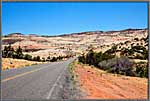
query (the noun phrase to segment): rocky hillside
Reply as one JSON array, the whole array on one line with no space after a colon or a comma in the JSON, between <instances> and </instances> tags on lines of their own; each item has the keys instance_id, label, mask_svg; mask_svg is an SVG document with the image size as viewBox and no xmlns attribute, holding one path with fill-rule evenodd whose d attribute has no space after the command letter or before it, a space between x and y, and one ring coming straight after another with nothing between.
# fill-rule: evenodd
<instances>
[{"instance_id":1,"label":"rocky hillside","mask_svg":"<svg viewBox=\"0 0 150 101\"><path fill-rule=\"evenodd\" d=\"M24 53L26 53L30 54L34 56L40 55L42 57L47 57L48 55L55 56L63 56L69 54L77 55L80 54L87 52L91 47L98 51L104 51L108 49L113 45L116 44L120 45L120 47L123 47L121 43L128 42L127 44L134 44L132 43L139 44L137 43L145 45L144 41L142 41L142 38L146 38L148 34L148 29L124 29L126 30L114 31L106 31L108 32L100 31L94 31L77 33L67 34L55 36L39 36L35 34L23 35L25 34L17 33L13 33L2 37L2 48L4 48L4 46L10 44L15 48L19 46L21 46L21 48L23 48ZM128 45L124 46L128 48Z\"/></svg>"}]
</instances>

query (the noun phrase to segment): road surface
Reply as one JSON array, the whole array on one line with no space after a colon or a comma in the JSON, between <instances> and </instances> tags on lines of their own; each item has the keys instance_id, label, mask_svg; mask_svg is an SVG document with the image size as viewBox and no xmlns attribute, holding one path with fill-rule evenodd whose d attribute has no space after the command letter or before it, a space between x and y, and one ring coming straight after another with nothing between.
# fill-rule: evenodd
<instances>
[{"instance_id":1,"label":"road surface","mask_svg":"<svg viewBox=\"0 0 150 101\"><path fill-rule=\"evenodd\" d=\"M63 73L68 66L74 59L75 58L73 58L66 61L57 62L42 64L38 65L30 66L23 68L8 70L6 70L2 71L2 78L1 76L2 84L1 83L2 90L2 99L20 99L24 98L35 99L50 99L55 87L56 87L57 83L61 77Z\"/></svg>"}]
</instances>

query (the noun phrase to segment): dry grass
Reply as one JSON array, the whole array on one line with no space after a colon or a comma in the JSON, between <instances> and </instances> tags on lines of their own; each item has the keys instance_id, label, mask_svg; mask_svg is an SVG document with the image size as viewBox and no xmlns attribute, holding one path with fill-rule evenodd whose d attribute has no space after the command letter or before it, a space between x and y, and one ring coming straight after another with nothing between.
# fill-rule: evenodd
<instances>
[{"instance_id":1,"label":"dry grass","mask_svg":"<svg viewBox=\"0 0 150 101\"><path fill-rule=\"evenodd\" d=\"M27 66L29 66L35 64L40 64L43 62L38 62L30 61L19 59L6 58L2 58L2 70L10 69L15 68L21 68Z\"/></svg>"}]
</instances>

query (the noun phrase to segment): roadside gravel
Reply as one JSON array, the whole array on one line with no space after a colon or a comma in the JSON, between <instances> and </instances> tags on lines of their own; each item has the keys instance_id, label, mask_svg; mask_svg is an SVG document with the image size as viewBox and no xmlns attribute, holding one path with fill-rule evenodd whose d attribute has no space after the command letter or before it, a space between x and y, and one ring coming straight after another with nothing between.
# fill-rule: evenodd
<instances>
[{"instance_id":1,"label":"roadside gravel","mask_svg":"<svg viewBox=\"0 0 150 101\"><path fill-rule=\"evenodd\" d=\"M84 93L80 90L80 86L79 83L78 83L76 78L74 74L74 78L72 78L72 75L70 71L70 65L63 73L59 81L56 85L57 85L54 89L53 93L52 94L51 99L79 99L83 97L84 95Z\"/></svg>"}]
</instances>

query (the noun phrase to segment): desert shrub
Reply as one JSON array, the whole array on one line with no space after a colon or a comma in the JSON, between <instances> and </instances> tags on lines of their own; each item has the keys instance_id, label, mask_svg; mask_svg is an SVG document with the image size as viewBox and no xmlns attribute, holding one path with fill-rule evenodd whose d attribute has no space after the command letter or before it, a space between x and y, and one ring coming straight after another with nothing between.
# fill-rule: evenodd
<instances>
[{"instance_id":1,"label":"desert shrub","mask_svg":"<svg viewBox=\"0 0 150 101\"><path fill-rule=\"evenodd\" d=\"M139 41L139 39L138 38L134 38L135 41Z\"/></svg>"},{"instance_id":2,"label":"desert shrub","mask_svg":"<svg viewBox=\"0 0 150 101\"><path fill-rule=\"evenodd\" d=\"M45 62L46 60L43 56L42 58L42 62Z\"/></svg>"},{"instance_id":3,"label":"desert shrub","mask_svg":"<svg viewBox=\"0 0 150 101\"><path fill-rule=\"evenodd\" d=\"M131 61L126 57L123 57L119 58L115 58L103 61L99 63L99 67L104 70L108 70L106 71L119 74L124 74L130 76L135 76L136 75L134 71L133 70L133 62Z\"/></svg>"},{"instance_id":4,"label":"desert shrub","mask_svg":"<svg viewBox=\"0 0 150 101\"><path fill-rule=\"evenodd\" d=\"M122 74L123 75L132 76L147 77L148 69L149 68L143 68L137 67L137 69L135 69L134 65L137 63L135 63L126 56L120 57L121 58L115 57L115 55L110 54L109 51L104 52L104 53L101 52L97 53L92 51L94 50L90 50L86 55L82 55L78 57L79 62L86 64L93 65L98 68L105 70L112 73ZM129 56L133 54L135 52L131 49L123 48L124 49L120 52L124 52L122 53L125 54ZM145 57L149 55L148 54L146 55L145 56ZM143 59L143 56L142 57Z\"/></svg>"},{"instance_id":5,"label":"desert shrub","mask_svg":"<svg viewBox=\"0 0 150 101\"><path fill-rule=\"evenodd\" d=\"M10 43L9 45L4 47L4 50L2 50L2 57L7 58L12 58L14 53L15 53L14 48L10 46L12 45Z\"/></svg>"},{"instance_id":6,"label":"desert shrub","mask_svg":"<svg viewBox=\"0 0 150 101\"><path fill-rule=\"evenodd\" d=\"M134 53L135 52L131 49L128 49L128 55L133 55Z\"/></svg>"},{"instance_id":7,"label":"desert shrub","mask_svg":"<svg viewBox=\"0 0 150 101\"><path fill-rule=\"evenodd\" d=\"M136 54L137 55L133 58L138 59L144 59L144 57L142 55Z\"/></svg>"},{"instance_id":8,"label":"desert shrub","mask_svg":"<svg viewBox=\"0 0 150 101\"><path fill-rule=\"evenodd\" d=\"M25 54L24 57L25 60L32 60L32 56L28 54Z\"/></svg>"},{"instance_id":9,"label":"desert shrub","mask_svg":"<svg viewBox=\"0 0 150 101\"><path fill-rule=\"evenodd\" d=\"M122 41L120 44L121 45L123 45Z\"/></svg>"},{"instance_id":10,"label":"desert shrub","mask_svg":"<svg viewBox=\"0 0 150 101\"><path fill-rule=\"evenodd\" d=\"M148 50L145 50L143 53L143 59L149 60L148 59Z\"/></svg>"},{"instance_id":11,"label":"desert shrub","mask_svg":"<svg viewBox=\"0 0 150 101\"><path fill-rule=\"evenodd\" d=\"M66 58L68 58L73 57L70 55L68 55L64 56L52 57L52 59L49 55L45 61L56 62L54 61L62 60Z\"/></svg>"},{"instance_id":12,"label":"desert shrub","mask_svg":"<svg viewBox=\"0 0 150 101\"><path fill-rule=\"evenodd\" d=\"M136 72L137 76L142 77L147 77L148 79L148 63L138 62L140 63L136 63Z\"/></svg>"},{"instance_id":13,"label":"desert shrub","mask_svg":"<svg viewBox=\"0 0 150 101\"><path fill-rule=\"evenodd\" d=\"M120 55L123 56L128 56L129 58L142 59L148 59L148 51L145 47L141 46L132 46L131 49L125 48L123 48L119 51L121 52ZM137 55L136 56L132 56L136 51L137 53ZM139 55L140 52L141 55Z\"/></svg>"},{"instance_id":14,"label":"desert shrub","mask_svg":"<svg viewBox=\"0 0 150 101\"><path fill-rule=\"evenodd\" d=\"M121 52L120 55L123 56L129 56L129 57L134 54L134 50L133 49L123 48L119 51Z\"/></svg>"},{"instance_id":15,"label":"desert shrub","mask_svg":"<svg viewBox=\"0 0 150 101\"><path fill-rule=\"evenodd\" d=\"M2 57L5 58L12 58L21 59L30 60L37 61L41 61L40 56L34 57L32 59L32 56L28 54L25 54L24 56L22 48L19 46L15 51L14 48L10 45L7 46L5 46L3 51L2 49ZM49 58L50 58L50 57L49 56Z\"/></svg>"},{"instance_id":16,"label":"desert shrub","mask_svg":"<svg viewBox=\"0 0 150 101\"><path fill-rule=\"evenodd\" d=\"M148 44L148 37L150 36L146 35L148 36L144 38L144 37L139 40L144 40L146 44L147 42Z\"/></svg>"},{"instance_id":17,"label":"desert shrub","mask_svg":"<svg viewBox=\"0 0 150 101\"><path fill-rule=\"evenodd\" d=\"M51 57L49 55L46 60L46 61L50 61Z\"/></svg>"},{"instance_id":18,"label":"desert shrub","mask_svg":"<svg viewBox=\"0 0 150 101\"><path fill-rule=\"evenodd\" d=\"M124 44L130 43L132 41L125 41Z\"/></svg>"},{"instance_id":19,"label":"desert shrub","mask_svg":"<svg viewBox=\"0 0 150 101\"><path fill-rule=\"evenodd\" d=\"M121 49L121 46L119 46L119 49Z\"/></svg>"},{"instance_id":20,"label":"desert shrub","mask_svg":"<svg viewBox=\"0 0 150 101\"><path fill-rule=\"evenodd\" d=\"M62 56L58 56L57 58L58 60L62 60L64 58Z\"/></svg>"},{"instance_id":21,"label":"desert shrub","mask_svg":"<svg viewBox=\"0 0 150 101\"><path fill-rule=\"evenodd\" d=\"M17 58L17 54L14 52L12 55L13 60L14 59Z\"/></svg>"},{"instance_id":22,"label":"desert shrub","mask_svg":"<svg viewBox=\"0 0 150 101\"><path fill-rule=\"evenodd\" d=\"M33 57L33 59L31 60L36 61L37 59L37 57Z\"/></svg>"},{"instance_id":23,"label":"desert shrub","mask_svg":"<svg viewBox=\"0 0 150 101\"><path fill-rule=\"evenodd\" d=\"M86 63L90 65L94 64L94 54L93 50L91 50L87 53L86 57L85 62Z\"/></svg>"},{"instance_id":24,"label":"desert shrub","mask_svg":"<svg viewBox=\"0 0 150 101\"><path fill-rule=\"evenodd\" d=\"M110 50L109 48L105 53L106 54L114 54L117 50L117 46L115 45L113 45Z\"/></svg>"},{"instance_id":25,"label":"desert shrub","mask_svg":"<svg viewBox=\"0 0 150 101\"><path fill-rule=\"evenodd\" d=\"M93 50L91 50L85 55L79 56L78 58L79 62L86 64L93 65L97 67L99 66L98 63L104 60L107 60L115 57L115 55L112 55L106 52L107 53L98 52L100 53L93 52Z\"/></svg>"},{"instance_id":26,"label":"desert shrub","mask_svg":"<svg viewBox=\"0 0 150 101\"><path fill-rule=\"evenodd\" d=\"M56 59L58 58L54 57L49 61L54 62L58 60Z\"/></svg>"},{"instance_id":27,"label":"desert shrub","mask_svg":"<svg viewBox=\"0 0 150 101\"><path fill-rule=\"evenodd\" d=\"M41 61L40 56L37 56L37 61Z\"/></svg>"},{"instance_id":28,"label":"desert shrub","mask_svg":"<svg viewBox=\"0 0 150 101\"><path fill-rule=\"evenodd\" d=\"M121 51L120 55L125 56L127 56L129 53L129 49L127 48L122 48Z\"/></svg>"},{"instance_id":29,"label":"desert shrub","mask_svg":"<svg viewBox=\"0 0 150 101\"><path fill-rule=\"evenodd\" d=\"M79 62L84 63L85 63L85 56L83 55L78 57Z\"/></svg>"},{"instance_id":30,"label":"desert shrub","mask_svg":"<svg viewBox=\"0 0 150 101\"><path fill-rule=\"evenodd\" d=\"M22 50L23 49L19 46L16 50L15 52L14 48L10 45L7 46L5 46L3 51L2 49L2 57L5 58L13 58L22 59L24 55L23 56Z\"/></svg>"},{"instance_id":31,"label":"desert shrub","mask_svg":"<svg viewBox=\"0 0 150 101\"><path fill-rule=\"evenodd\" d=\"M16 58L19 59L23 59L24 54L22 52L22 48L20 46L16 49L15 53L16 51Z\"/></svg>"},{"instance_id":32,"label":"desert shrub","mask_svg":"<svg viewBox=\"0 0 150 101\"><path fill-rule=\"evenodd\" d=\"M12 44L9 45L4 47L4 50L2 50L2 57L7 58L12 58L23 59L24 55L22 52L22 48L19 46L15 51L14 48L10 45Z\"/></svg>"},{"instance_id":33,"label":"desert shrub","mask_svg":"<svg viewBox=\"0 0 150 101\"><path fill-rule=\"evenodd\" d=\"M37 57L33 57L33 61L41 61L40 56L35 56Z\"/></svg>"},{"instance_id":34,"label":"desert shrub","mask_svg":"<svg viewBox=\"0 0 150 101\"><path fill-rule=\"evenodd\" d=\"M116 56L111 54L105 53L102 54L102 59L100 60L106 60L111 59L115 57Z\"/></svg>"},{"instance_id":35,"label":"desert shrub","mask_svg":"<svg viewBox=\"0 0 150 101\"><path fill-rule=\"evenodd\" d=\"M134 44L133 42L131 45L131 48Z\"/></svg>"},{"instance_id":36,"label":"desert shrub","mask_svg":"<svg viewBox=\"0 0 150 101\"><path fill-rule=\"evenodd\" d=\"M132 50L139 53L144 53L146 50L146 48L142 46L136 45L138 46L134 46L133 45Z\"/></svg>"},{"instance_id":37,"label":"desert shrub","mask_svg":"<svg viewBox=\"0 0 150 101\"><path fill-rule=\"evenodd\" d=\"M103 52L98 52L100 53L94 53L94 64L93 65L97 67L98 67L98 64L101 60L102 62L103 57L104 57L102 53Z\"/></svg>"},{"instance_id":38,"label":"desert shrub","mask_svg":"<svg viewBox=\"0 0 150 101\"><path fill-rule=\"evenodd\" d=\"M139 46L139 43L135 44L138 46Z\"/></svg>"}]
</instances>

